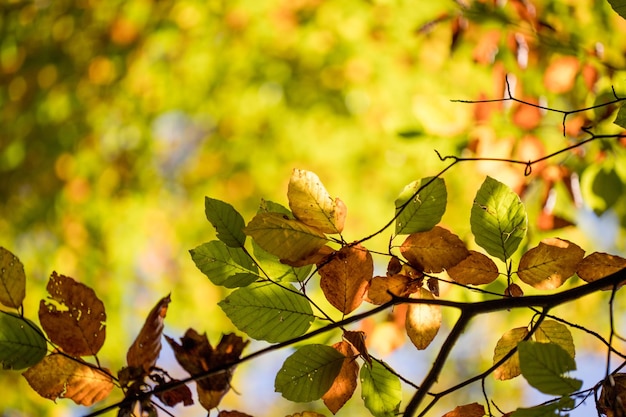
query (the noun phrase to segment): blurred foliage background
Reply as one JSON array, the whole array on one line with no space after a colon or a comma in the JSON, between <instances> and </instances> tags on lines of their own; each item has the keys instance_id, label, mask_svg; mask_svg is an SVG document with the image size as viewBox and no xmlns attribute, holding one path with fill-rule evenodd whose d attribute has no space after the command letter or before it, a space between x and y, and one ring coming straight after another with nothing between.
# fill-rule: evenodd
<instances>
[{"instance_id":1,"label":"blurred foliage background","mask_svg":"<svg viewBox=\"0 0 626 417\"><path fill-rule=\"evenodd\" d=\"M34 319L51 270L74 277L95 289L108 308L107 342L102 352L105 365L116 371L123 365L125 353L154 302L171 291L166 333L178 338L188 326L207 333L212 341L233 328L215 304L222 296L193 265L187 250L215 237L202 211L205 194L231 203L249 219L263 197L285 204L286 185L293 167L315 171L332 194L341 197L348 207L347 240L357 239L376 231L393 216L393 201L406 183L436 174L447 165L435 155L535 159L586 138L580 127L590 126L603 135L620 132L613 124L614 107L570 115L562 127L563 116L509 102L473 105L450 101L503 98L506 73L515 97L564 110L583 108L614 99L612 89L625 94L626 23L602 0L550 0L413 2L388 0L237 0L60 0L4 1L0 5L0 244L18 255L25 264L28 280L25 314ZM536 166L528 177L522 165L468 162L445 174L450 204L443 223L470 243L469 212L475 191L487 174L514 187L529 205L531 226L528 246L549 235L573 240L587 250L624 251L626 160L623 141L601 140ZM34 395L18 372L2 372L0 385L15 387L2 395L3 415L67 415L69 404L55 405ZM243 395L230 394L225 405L251 413L260 410L247 400L245 388L263 384L244 369L235 386ZM488 364L497 335L484 345L487 357L470 359ZM385 251L389 236L385 233L367 245ZM262 414L283 413L290 408L269 408ZM518 399L522 392L509 387L510 396ZM467 374L462 361L455 372Z\"/></svg>"}]
</instances>

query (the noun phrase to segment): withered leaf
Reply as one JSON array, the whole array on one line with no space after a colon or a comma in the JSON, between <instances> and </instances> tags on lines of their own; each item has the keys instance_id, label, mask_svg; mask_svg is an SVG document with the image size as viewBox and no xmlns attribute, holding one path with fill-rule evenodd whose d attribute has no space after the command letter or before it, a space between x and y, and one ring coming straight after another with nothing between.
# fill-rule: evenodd
<instances>
[{"instance_id":1,"label":"withered leaf","mask_svg":"<svg viewBox=\"0 0 626 417\"><path fill-rule=\"evenodd\" d=\"M343 336L347 341L351 343L364 360L371 364L372 359L370 357L365 343L366 333L362 331L344 331Z\"/></svg>"},{"instance_id":2,"label":"withered leaf","mask_svg":"<svg viewBox=\"0 0 626 417\"><path fill-rule=\"evenodd\" d=\"M367 249L359 244L354 246L347 246L336 252L334 256L320 267L318 271L321 277L320 285L323 292L328 301L341 312L348 314L356 309L362 302L366 294L373 275L373 260L371 255Z\"/></svg>"},{"instance_id":3,"label":"withered leaf","mask_svg":"<svg viewBox=\"0 0 626 417\"><path fill-rule=\"evenodd\" d=\"M223 410L221 411L220 411L217 417L254 417L247 414L237 411L227 411Z\"/></svg>"},{"instance_id":4,"label":"withered leaf","mask_svg":"<svg viewBox=\"0 0 626 417\"><path fill-rule=\"evenodd\" d=\"M410 304L407 309L405 325L408 335L413 344L420 350L426 349L435 337L441 325L442 317L441 306L437 305L419 304ZM435 299L432 293L426 289L421 288L410 297L429 300Z\"/></svg>"},{"instance_id":5,"label":"withered leaf","mask_svg":"<svg viewBox=\"0 0 626 417\"><path fill-rule=\"evenodd\" d=\"M575 244L566 240L555 238L551 238L542 240L537 247L531 249L522 256L519 266L518 275L522 281L535 288L549 290L558 288L568 279L573 276L576 271L578 265L582 260L584 256L584 250Z\"/></svg>"},{"instance_id":6,"label":"withered leaf","mask_svg":"<svg viewBox=\"0 0 626 417\"><path fill-rule=\"evenodd\" d=\"M53 400L60 398L68 398L81 405L90 406L106 398L113 388L112 378L102 370L97 369L79 361L60 354L51 354L34 366L25 371L23 375L34 390L43 397Z\"/></svg>"},{"instance_id":7,"label":"withered leaf","mask_svg":"<svg viewBox=\"0 0 626 417\"><path fill-rule=\"evenodd\" d=\"M51 296L46 300L40 300L39 317L41 325L52 342L65 352L74 356L80 356L95 355L104 344L106 332L105 322L106 316L104 305L91 288L69 277L52 272L46 289Z\"/></svg>"},{"instance_id":8,"label":"withered leaf","mask_svg":"<svg viewBox=\"0 0 626 417\"><path fill-rule=\"evenodd\" d=\"M498 277L499 273L496 265L490 258L483 254L472 250L469 250L470 255L457 264L448 269L447 272L451 279L461 284L468 285L479 285L488 284L492 282Z\"/></svg>"},{"instance_id":9,"label":"withered leaf","mask_svg":"<svg viewBox=\"0 0 626 417\"><path fill-rule=\"evenodd\" d=\"M485 414L485 409L483 405L476 403L469 404L458 406L453 410L443 415L442 417L483 417Z\"/></svg>"},{"instance_id":10,"label":"withered leaf","mask_svg":"<svg viewBox=\"0 0 626 417\"><path fill-rule=\"evenodd\" d=\"M392 300L391 294L400 297L405 297L414 292L420 287L422 283L421 280L416 280L404 275L392 275L394 276L385 277L377 276L372 279L370 285L368 292L368 301L374 304L381 305Z\"/></svg>"},{"instance_id":11,"label":"withered leaf","mask_svg":"<svg viewBox=\"0 0 626 417\"><path fill-rule=\"evenodd\" d=\"M626 259L615 255L605 254L607 253L594 252L583 259L578 266L576 272L580 278L587 282L591 282L612 274L626 267Z\"/></svg>"},{"instance_id":12,"label":"withered leaf","mask_svg":"<svg viewBox=\"0 0 626 417\"><path fill-rule=\"evenodd\" d=\"M609 417L623 417L625 413L623 408L626 403L626 373L618 373L610 376L601 384L602 390L597 405L598 410L600 413Z\"/></svg>"},{"instance_id":13,"label":"withered leaf","mask_svg":"<svg viewBox=\"0 0 626 417\"><path fill-rule=\"evenodd\" d=\"M437 226L431 230L426 232L414 233L408 236L400 248L401 253L409 262L414 267L427 272L437 273L456 265L464 259L470 254L462 240L456 235L441 227Z\"/></svg>"},{"instance_id":14,"label":"withered leaf","mask_svg":"<svg viewBox=\"0 0 626 417\"><path fill-rule=\"evenodd\" d=\"M343 362L342 368L329 389L322 397L323 402L333 414L336 414L352 396L356 388L359 370L359 366L355 359L358 352L351 344L346 341L342 341L332 346L346 357Z\"/></svg>"},{"instance_id":15,"label":"withered leaf","mask_svg":"<svg viewBox=\"0 0 626 417\"><path fill-rule=\"evenodd\" d=\"M170 295L167 295L156 304L150 312L139 334L127 352L127 363L129 367L142 368L147 375L153 366L154 367L159 356L161 348L161 337L164 325L164 319L167 312L168 306L171 301Z\"/></svg>"},{"instance_id":16,"label":"withered leaf","mask_svg":"<svg viewBox=\"0 0 626 417\"><path fill-rule=\"evenodd\" d=\"M166 391L160 392L156 394L157 398L166 405L172 407L182 402L184 406L189 406L194 404L191 391L187 385L182 385L175 388ZM179 382L176 380L172 380L170 383Z\"/></svg>"}]
</instances>

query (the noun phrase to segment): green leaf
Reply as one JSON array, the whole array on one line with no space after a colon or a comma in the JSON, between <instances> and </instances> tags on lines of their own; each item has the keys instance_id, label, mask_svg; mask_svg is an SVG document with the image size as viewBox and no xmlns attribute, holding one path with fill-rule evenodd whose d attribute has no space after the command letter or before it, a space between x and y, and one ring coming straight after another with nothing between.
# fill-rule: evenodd
<instances>
[{"instance_id":1,"label":"green leaf","mask_svg":"<svg viewBox=\"0 0 626 417\"><path fill-rule=\"evenodd\" d=\"M3 247L0 247L0 303L7 307L16 308L20 307L25 296L25 276L24 267L20 260L12 253Z\"/></svg>"},{"instance_id":2,"label":"green leaf","mask_svg":"<svg viewBox=\"0 0 626 417\"><path fill-rule=\"evenodd\" d=\"M253 338L259 340L265 340L269 342L282 342L301 335L307 331L315 318L309 302L294 290L290 291L272 283L260 283L249 287L241 288L235 291L218 304L236 327Z\"/></svg>"},{"instance_id":3,"label":"green leaf","mask_svg":"<svg viewBox=\"0 0 626 417\"><path fill-rule=\"evenodd\" d=\"M395 231L396 235L427 231L433 228L441 219L445 211L447 202L447 192L444 180L440 178L427 177L420 180L415 181L406 186L395 201L396 213L399 212L403 205L407 204L397 218ZM416 196L415 194L421 187L425 187Z\"/></svg>"},{"instance_id":4,"label":"green leaf","mask_svg":"<svg viewBox=\"0 0 626 417\"><path fill-rule=\"evenodd\" d=\"M573 378L562 376L562 374L576 369L576 364L574 360L567 351L557 344L551 343L544 343L525 341L518 344L518 350L522 375L525 377L529 384L544 393L552 395L566 395L579 390L582 385L582 381Z\"/></svg>"},{"instance_id":5,"label":"green leaf","mask_svg":"<svg viewBox=\"0 0 626 417\"><path fill-rule=\"evenodd\" d=\"M29 320L12 313L6 312L0 312L0 365L4 370L11 369L17 370L27 368L36 364L44 358L47 352L45 339L42 332L36 324Z\"/></svg>"},{"instance_id":6,"label":"green leaf","mask_svg":"<svg viewBox=\"0 0 626 417\"><path fill-rule=\"evenodd\" d=\"M626 0L608 0L609 5L610 4L614 11L618 13L622 18L626 19ZM625 126L620 124L619 126L623 127ZM620 107L620 114L622 109ZM619 113L618 116L619 118Z\"/></svg>"},{"instance_id":7,"label":"green leaf","mask_svg":"<svg viewBox=\"0 0 626 417\"><path fill-rule=\"evenodd\" d=\"M562 414L560 410L570 410L576 405L573 399L569 397L562 397L558 402L546 404L528 408L519 408L511 414L511 417L567 417L569 414Z\"/></svg>"},{"instance_id":8,"label":"green leaf","mask_svg":"<svg viewBox=\"0 0 626 417\"><path fill-rule=\"evenodd\" d=\"M286 359L276 376L275 383L275 391L281 393L287 400L298 402L309 402L319 399L329 390L340 371L346 357L335 349L329 346L318 344L314 344L301 347Z\"/></svg>"},{"instance_id":9,"label":"green leaf","mask_svg":"<svg viewBox=\"0 0 626 417\"><path fill-rule=\"evenodd\" d=\"M309 275L312 269L312 265L308 265L301 267L295 267L281 263L279 258L271 254L264 250L253 240L252 242L253 252L256 259L261 269L274 281L282 281L291 282L295 281L300 282L304 281Z\"/></svg>"},{"instance_id":10,"label":"green leaf","mask_svg":"<svg viewBox=\"0 0 626 417\"><path fill-rule=\"evenodd\" d=\"M615 205L623 193L624 186L621 179L615 169L615 165L608 161L602 164L596 164L588 166L582 174L580 183L582 196L586 204L599 216Z\"/></svg>"},{"instance_id":11,"label":"green leaf","mask_svg":"<svg viewBox=\"0 0 626 417\"><path fill-rule=\"evenodd\" d=\"M208 220L214 227L217 233L217 238L229 246L235 248L244 246L246 236L243 231L245 224L243 217L234 209L232 205L216 199L205 197L205 213Z\"/></svg>"},{"instance_id":12,"label":"green leaf","mask_svg":"<svg viewBox=\"0 0 626 417\"><path fill-rule=\"evenodd\" d=\"M370 366L366 361L361 368L360 377L362 389L362 396L366 408L376 417L392 417L398 412L402 396L401 386L400 381L397 376L392 373L379 361L373 360Z\"/></svg>"},{"instance_id":13,"label":"green leaf","mask_svg":"<svg viewBox=\"0 0 626 417\"><path fill-rule=\"evenodd\" d=\"M191 257L198 268L216 285L232 288L247 286L258 279L258 269L252 260L243 249L229 247L221 241L213 241L203 244L194 249L190 250Z\"/></svg>"},{"instance_id":14,"label":"green leaf","mask_svg":"<svg viewBox=\"0 0 626 417\"><path fill-rule=\"evenodd\" d=\"M476 243L484 249L491 255L505 261L515 252L527 232L527 217L525 208L518 195L507 186L488 176L478 191L471 212L470 223L472 232L475 237Z\"/></svg>"},{"instance_id":15,"label":"green leaf","mask_svg":"<svg viewBox=\"0 0 626 417\"><path fill-rule=\"evenodd\" d=\"M295 219L295 217L289 209L282 205L273 201L267 200L262 199L260 206L257 213L277 213L282 214L286 216L291 219Z\"/></svg>"},{"instance_id":16,"label":"green leaf","mask_svg":"<svg viewBox=\"0 0 626 417\"><path fill-rule=\"evenodd\" d=\"M575 347L572 335L567 326L554 320L544 320L534 335L535 341L543 343L553 343L560 346L573 358L575 358Z\"/></svg>"}]
</instances>

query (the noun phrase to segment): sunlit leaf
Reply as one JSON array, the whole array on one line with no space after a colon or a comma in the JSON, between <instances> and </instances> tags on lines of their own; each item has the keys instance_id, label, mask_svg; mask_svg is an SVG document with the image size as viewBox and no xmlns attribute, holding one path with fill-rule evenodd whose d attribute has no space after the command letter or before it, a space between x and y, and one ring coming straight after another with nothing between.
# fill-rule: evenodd
<instances>
[{"instance_id":1,"label":"sunlit leaf","mask_svg":"<svg viewBox=\"0 0 626 417\"><path fill-rule=\"evenodd\" d=\"M169 295L160 300L153 308L148 315L140 332L127 352L127 363L129 367L142 368L147 375L150 371L153 366L154 367L159 356L161 348L161 338L164 325L164 321L170 301Z\"/></svg>"},{"instance_id":2,"label":"sunlit leaf","mask_svg":"<svg viewBox=\"0 0 626 417\"><path fill-rule=\"evenodd\" d=\"M329 346L317 344L303 346L286 359L276 376L275 383L275 391L281 393L284 398L297 402L307 402L319 399L329 390L342 368L346 357L337 350Z\"/></svg>"},{"instance_id":3,"label":"sunlit leaf","mask_svg":"<svg viewBox=\"0 0 626 417\"><path fill-rule=\"evenodd\" d=\"M319 267L318 271L321 277L320 286L327 300L336 308L345 314L348 314L358 308L367 292L373 273L374 266L372 256L366 248L360 245L344 247L333 255L329 260Z\"/></svg>"},{"instance_id":4,"label":"sunlit leaf","mask_svg":"<svg viewBox=\"0 0 626 417\"><path fill-rule=\"evenodd\" d=\"M477 192L471 211L470 223L472 232L475 237L476 243L484 249L491 255L496 257L503 261L507 260L516 250L526 234L527 228L527 215L523 204L516 193L504 184L488 176Z\"/></svg>"},{"instance_id":5,"label":"sunlit leaf","mask_svg":"<svg viewBox=\"0 0 626 417\"><path fill-rule=\"evenodd\" d=\"M615 255L605 254L607 253L594 252L583 259L578 265L576 271L577 275L586 282L592 282L614 273L626 267L626 259Z\"/></svg>"},{"instance_id":6,"label":"sunlit leaf","mask_svg":"<svg viewBox=\"0 0 626 417\"><path fill-rule=\"evenodd\" d=\"M310 303L302 296L298 295L293 288L288 286L292 291L273 284L264 283L242 288L236 290L223 300L219 302L219 305L236 327L253 338L259 340L265 340L269 342L281 342L302 335L307 331L314 319Z\"/></svg>"},{"instance_id":7,"label":"sunlit leaf","mask_svg":"<svg viewBox=\"0 0 626 417\"><path fill-rule=\"evenodd\" d=\"M68 354L76 356L95 355L104 344L106 333L105 321L106 317L104 305L91 288L68 277L52 272L46 289L50 295L48 299L40 301L39 312L39 320L50 340Z\"/></svg>"},{"instance_id":8,"label":"sunlit leaf","mask_svg":"<svg viewBox=\"0 0 626 417\"><path fill-rule=\"evenodd\" d=\"M519 327L506 331L498 341L494 350L493 364L498 362L510 352L511 350L516 348L519 342L523 341L527 336L529 332L526 327ZM507 380L518 376L521 372L519 358L519 353L516 352L496 369L493 374L495 379L500 380Z\"/></svg>"},{"instance_id":9,"label":"sunlit leaf","mask_svg":"<svg viewBox=\"0 0 626 417\"><path fill-rule=\"evenodd\" d=\"M422 350L427 348L435 337L440 328L442 319L441 306L437 305L419 304L409 304L407 311L405 325L408 336L417 349ZM417 292L411 295L411 298L430 300L435 299L431 292L421 287Z\"/></svg>"},{"instance_id":10,"label":"sunlit leaf","mask_svg":"<svg viewBox=\"0 0 626 417\"><path fill-rule=\"evenodd\" d=\"M301 267L296 267L282 263L278 257L271 254L264 250L253 240L253 244L252 244L254 256L260 267L273 281L284 281L289 282L293 281L302 282L308 277L313 267L313 264L308 264Z\"/></svg>"},{"instance_id":11,"label":"sunlit leaf","mask_svg":"<svg viewBox=\"0 0 626 417\"><path fill-rule=\"evenodd\" d=\"M447 202L447 192L444 180L441 178L427 177L420 180L417 180L406 186L395 201L396 213L403 209L396 219L395 232L397 235L428 231L434 227L441 219L445 211ZM424 187L416 196L415 193L422 187Z\"/></svg>"},{"instance_id":12,"label":"sunlit leaf","mask_svg":"<svg viewBox=\"0 0 626 417\"><path fill-rule=\"evenodd\" d=\"M43 359L47 352L47 344L42 332L35 323L25 318L9 312L0 311L0 366L5 370L11 369L18 370L29 367L37 363Z\"/></svg>"},{"instance_id":13,"label":"sunlit leaf","mask_svg":"<svg viewBox=\"0 0 626 417\"><path fill-rule=\"evenodd\" d=\"M614 123L618 126L626 129L626 106L621 105L616 116ZM626 0L608 0L610 4L615 3L621 3L622 13L626 13Z\"/></svg>"},{"instance_id":14,"label":"sunlit leaf","mask_svg":"<svg viewBox=\"0 0 626 417\"><path fill-rule=\"evenodd\" d=\"M230 247L236 248L244 246L246 236L243 231L245 224L243 217L235 210L233 206L225 202L213 198L205 197L205 213L207 218L216 230L218 239Z\"/></svg>"},{"instance_id":15,"label":"sunlit leaf","mask_svg":"<svg viewBox=\"0 0 626 417\"><path fill-rule=\"evenodd\" d=\"M221 241L212 241L203 244L194 249L190 250L191 256L198 269L202 272L216 285L220 285L229 288L245 287L258 279L258 269L252 260L243 249L229 247Z\"/></svg>"},{"instance_id":16,"label":"sunlit leaf","mask_svg":"<svg viewBox=\"0 0 626 417\"><path fill-rule=\"evenodd\" d=\"M470 255L457 264L447 269L447 272L450 278L459 283L466 285L479 285L488 284L494 281L499 275L498 269L494 262L488 257L478 252L470 250Z\"/></svg>"},{"instance_id":17,"label":"sunlit leaf","mask_svg":"<svg viewBox=\"0 0 626 417\"><path fill-rule=\"evenodd\" d=\"M573 276L579 263L584 258L584 250L572 242L556 238L552 238L542 240L537 247L531 249L525 253L521 258L518 271L518 275L522 281L535 288L548 290L558 288L568 279Z\"/></svg>"},{"instance_id":18,"label":"sunlit leaf","mask_svg":"<svg viewBox=\"0 0 626 417\"><path fill-rule=\"evenodd\" d=\"M377 276L372 279L370 285L368 292L369 301L374 304L381 305L392 300L390 293L400 297L405 297L416 291L422 284L421 279L414 279L407 276L398 274L386 277Z\"/></svg>"},{"instance_id":19,"label":"sunlit leaf","mask_svg":"<svg viewBox=\"0 0 626 417\"><path fill-rule=\"evenodd\" d=\"M616 13L617 12L622 18L626 19L626 1L624 0L608 0L609 3Z\"/></svg>"},{"instance_id":20,"label":"sunlit leaf","mask_svg":"<svg viewBox=\"0 0 626 417\"><path fill-rule=\"evenodd\" d=\"M339 233L343 230L347 210L344 203L338 199L333 200L315 173L309 171L298 169L294 169L289 182L287 195L289 201L289 205L295 217L302 222L323 232L332 234Z\"/></svg>"},{"instance_id":21,"label":"sunlit leaf","mask_svg":"<svg viewBox=\"0 0 626 417\"><path fill-rule=\"evenodd\" d=\"M0 247L0 303L7 307L16 308L20 307L25 296L25 288L26 280L23 263L12 253L3 247Z\"/></svg>"},{"instance_id":22,"label":"sunlit leaf","mask_svg":"<svg viewBox=\"0 0 626 417\"><path fill-rule=\"evenodd\" d=\"M442 417L483 417L485 414L485 409L483 405L476 403L469 404L458 406L453 410L443 415Z\"/></svg>"},{"instance_id":23,"label":"sunlit leaf","mask_svg":"<svg viewBox=\"0 0 626 417\"><path fill-rule=\"evenodd\" d=\"M567 326L554 320L544 320L534 334L535 341L543 343L553 343L560 346L573 358L575 358L575 347L572 335Z\"/></svg>"},{"instance_id":24,"label":"sunlit leaf","mask_svg":"<svg viewBox=\"0 0 626 417\"><path fill-rule=\"evenodd\" d=\"M358 375L359 371L359 366L355 359L358 353L351 344L345 341L333 344L333 348L337 349L341 354L345 356L341 369L330 388L322 397L322 399L329 410L334 414L344 406L347 401L351 398L357 386Z\"/></svg>"},{"instance_id":25,"label":"sunlit leaf","mask_svg":"<svg viewBox=\"0 0 626 417\"><path fill-rule=\"evenodd\" d=\"M363 401L367 409L376 417L392 417L396 415L399 409L402 397L401 383L397 376L390 372L382 363L377 360L373 360L371 364L365 362L361 368L360 377Z\"/></svg>"},{"instance_id":26,"label":"sunlit leaf","mask_svg":"<svg viewBox=\"0 0 626 417\"><path fill-rule=\"evenodd\" d=\"M403 243L400 249L402 254L409 262L414 267L422 270L425 272L440 272L457 264L467 257L470 254L465 245L458 236L443 228L436 226L431 230L419 233L411 233Z\"/></svg>"},{"instance_id":27,"label":"sunlit leaf","mask_svg":"<svg viewBox=\"0 0 626 417\"><path fill-rule=\"evenodd\" d=\"M559 345L552 343L542 343L527 341L518 343L518 350L520 361L521 372L530 385L542 392L546 394L555 395L566 395L579 390L582 385L582 381L562 375L565 373L576 369L576 364L572 356Z\"/></svg>"},{"instance_id":28,"label":"sunlit leaf","mask_svg":"<svg viewBox=\"0 0 626 417\"><path fill-rule=\"evenodd\" d=\"M60 354L53 354L46 357L40 362L23 373L23 375L34 390L43 397L53 400L60 398L68 398L81 405L90 406L106 398L114 387L112 378L103 371L87 365L79 361Z\"/></svg>"}]
</instances>

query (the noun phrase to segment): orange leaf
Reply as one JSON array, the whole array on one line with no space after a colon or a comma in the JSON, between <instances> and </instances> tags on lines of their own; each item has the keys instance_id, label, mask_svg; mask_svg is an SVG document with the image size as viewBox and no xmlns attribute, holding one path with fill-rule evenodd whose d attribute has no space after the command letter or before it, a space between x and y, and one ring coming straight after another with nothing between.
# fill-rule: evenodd
<instances>
[{"instance_id":1,"label":"orange leaf","mask_svg":"<svg viewBox=\"0 0 626 417\"><path fill-rule=\"evenodd\" d=\"M440 305L416 304L410 304L407 310L405 326L409 337L413 344L420 350L426 349L430 344L438 332L441 325L442 317ZM412 297L422 299L435 299L431 292L421 287Z\"/></svg>"},{"instance_id":2,"label":"orange leaf","mask_svg":"<svg viewBox=\"0 0 626 417\"><path fill-rule=\"evenodd\" d=\"M142 368L147 375L153 366L154 367L159 356L161 348L161 337L164 325L163 323L167 310L169 304L171 300L169 295L160 300L150 312L139 334L130 348L127 354L127 362L129 367Z\"/></svg>"},{"instance_id":3,"label":"orange leaf","mask_svg":"<svg viewBox=\"0 0 626 417\"><path fill-rule=\"evenodd\" d=\"M370 365L371 363L371 359L367 350L365 343L366 334L362 331L344 331L343 336L357 351Z\"/></svg>"},{"instance_id":4,"label":"orange leaf","mask_svg":"<svg viewBox=\"0 0 626 417\"><path fill-rule=\"evenodd\" d=\"M458 236L441 227L437 226L431 230L426 232L414 233L408 236L400 248L402 254L409 262L414 267L422 270L426 272L441 272L459 263L470 254L465 245Z\"/></svg>"},{"instance_id":5,"label":"orange leaf","mask_svg":"<svg viewBox=\"0 0 626 417\"><path fill-rule=\"evenodd\" d=\"M367 249L360 245L354 246L347 246L338 251L330 260L321 266L318 271L321 277L320 285L325 296L332 305L345 314L348 314L357 308L363 300L369 287L373 274L373 260L371 255Z\"/></svg>"},{"instance_id":6,"label":"orange leaf","mask_svg":"<svg viewBox=\"0 0 626 417\"><path fill-rule=\"evenodd\" d=\"M352 396L356 388L358 375L359 371L359 367L355 359L357 352L351 344L345 341L332 345L336 350L346 356L341 369L330 388L322 397L324 403L333 414L336 414Z\"/></svg>"},{"instance_id":7,"label":"orange leaf","mask_svg":"<svg viewBox=\"0 0 626 417\"><path fill-rule=\"evenodd\" d=\"M595 252L581 260L583 261L578 266L576 272L580 278L587 282L592 282L616 272L626 267L626 259L621 257L604 253Z\"/></svg>"},{"instance_id":8,"label":"orange leaf","mask_svg":"<svg viewBox=\"0 0 626 417\"><path fill-rule=\"evenodd\" d=\"M529 250L522 256L519 266L518 275L522 281L535 288L548 290L558 288L575 273L578 265L582 260L584 256L584 250L575 244L566 240L555 238L551 238L542 240L537 247Z\"/></svg>"},{"instance_id":9,"label":"orange leaf","mask_svg":"<svg viewBox=\"0 0 626 417\"><path fill-rule=\"evenodd\" d=\"M490 258L485 255L475 251L471 250L469 256L456 265L448 269L447 272L451 279L459 283L467 285L479 285L491 283L498 277L499 273L496 265Z\"/></svg>"},{"instance_id":10,"label":"orange leaf","mask_svg":"<svg viewBox=\"0 0 626 417\"><path fill-rule=\"evenodd\" d=\"M94 291L85 285L77 282L69 277L53 272L47 285L47 289L50 295L49 300L41 300L39 310L40 323L51 341L68 354L75 356L95 355L104 344L106 331L105 323L106 319L104 304L97 297Z\"/></svg>"},{"instance_id":11,"label":"orange leaf","mask_svg":"<svg viewBox=\"0 0 626 417\"><path fill-rule=\"evenodd\" d=\"M453 410L443 415L442 417L483 417L486 413L483 405L475 403L459 406L458 406Z\"/></svg>"},{"instance_id":12,"label":"orange leaf","mask_svg":"<svg viewBox=\"0 0 626 417\"><path fill-rule=\"evenodd\" d=\"M368 291L368 297L370 302L374 304L381 305L393 299L389 292L399 297L405 297L414 292L423 284L421 279L416 280L404 275L394 275L387 277L376 276L371 280L370 287Z\"/></svg>"},{"instance_id":13,"label":"orange leaf","mask_svg":"<svg viewBox=\"0 0 626 417\"><path fill-rule=\"evenodd\" d=\"M106 398L113 388L112 378L103 371L87 365L76 359L69 358L60 354L51 354L36 365L28 369L23 375L34 390L43 397L53 400L60 398L68 398L81 405L90 406Z\"/></svg>"}]
</instances>

